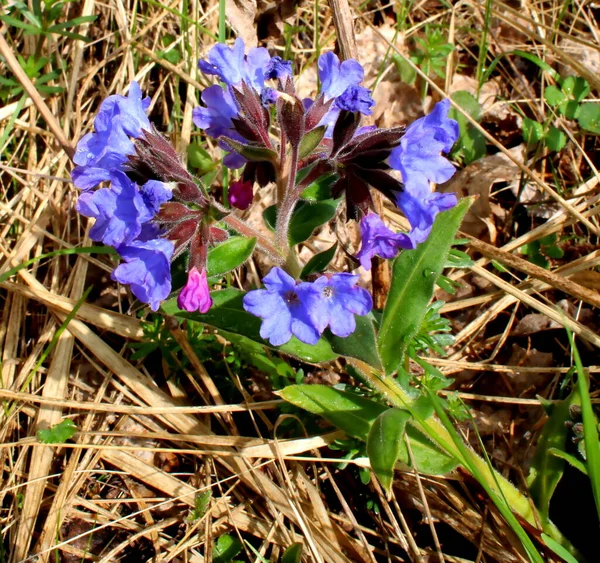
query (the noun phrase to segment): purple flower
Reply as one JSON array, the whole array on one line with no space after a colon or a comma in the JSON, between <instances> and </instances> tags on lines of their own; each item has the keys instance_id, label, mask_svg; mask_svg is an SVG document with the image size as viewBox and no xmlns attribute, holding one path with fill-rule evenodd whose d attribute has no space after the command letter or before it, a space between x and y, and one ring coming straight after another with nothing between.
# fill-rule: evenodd
<instances>
[{"instance_id":1,"label":"purple flower","mask_svg":"<svg viewBox=\"0 0 600 563\"><path fill-rule=\"evenodd\" d=\"M332 52L326 52L319 57L318 64L319 76L321 83L321 91L325 96L326 100L337 97L343 94L349 86L358 86L364 77L364 69L356 60L350 59L340 62L339 58Z\"/></svg>"},{"instance_id":2,"label":"purple flower","mask_svg":"<svg viewBox=\"0 0 600 563\"><path fill-rule=\"evenodd\" d=\"M136 138L141 136L143 129L150 130L150 123L145 113L150 103L150 98L142 99L141 90L137 82L131 82L128 98L117 94L110 96L103 101L94 122L95 131L84 136L77 145L73 161L78 165L72 172L73 181L77 187L83 190L88 190L93 188L101 182L109 179L111 171L120 170L127 159L127 155L133 154L134 148L130 136Z\"/></svg>"},{"instance_id":3,"label":"purple flower","mask_svg":"<svg viewBox=\"0 0 600 563\"><path fill-rule=\"evenodd\" d=\"M193 312L197 311L203 314L209 310L213 303L210 293L207 281L207 274L204 267L201 272L194 266L189 272L188 276L188 280L186 284L179 294L177 301L178 307L189 312Z\"/></svg>"},{"instance_id":4,"label":"purple flower","mask_svg":"<svg viewBox=\"0 0 600 563\"><path fill-rule=\"evenodd\" d=\"M371 96L371 91L359 85L350 85L341 95L336 98L335 105L341 109L353 112L359 112L365 115L372 115L372 108L375 104L375 102Z\"/></svg>"},{"instance_id":5,"label":"purple flower","mask_svg":"<svg viewBox=\"0 0 600 563\"><path fill-rule=\"evenodd\" d=\"M407 234L415 244L423 242L429 234L437 214L456 205L457 201L455 194L431 193L431 182L440 183L447 181L455 173L455 168L441 153L450 151L459 136L459 127L456 121L448 118L450 103L447 99L438 103L430 114L413 122L407 129L398 146L392 152L388 160L391 167L401 172L406 191L397 193L396 203L410 221L412 230Z\"/></svg>"},{"instance_id":6,"label":"purple flower","mask_svg":"<svg viewBox=\"0 0 600 563\"><path fill-rule=\"evenodd\" d=\"M171 290L171 278L170 261L174 249L173 242L160 238L155 240L141 241L137 240L127 246L122 246L116 249L125 262L119 265L112 273L112 279L122 284L131 285L132 292L141 302L148 303L153 311L158 310L162 301L167 298Z\"/></svg>"},{"instance_id":7,"label":"purple flower","mask_svg":"<svg viewBox=\"0 0 600 563\"><path fill-rule=\"evenodd\" d=\"M362 267L369 271L371 267L371 261L374 255L387 259L395 258L400 249L410 249L415 248L416 244L406 233L395 233L387 228L379 216L373 213L370 213L361 220L360 226L362 242L361 247L356 256L360 261Z\"/></svg>"},{"instance_id":8,"label":"purple flower","mask_svg":"<svg viewBox=\"0 0 600 563\"><path fill-rule=\"evenodd\" d=\"M266 67L265 72L265 77L268 79L281 79L287 76L292 76L292 62L285 60L278 56L273 56L270 60Z\"/></svg>"},{"instance_id":9,"label":"purple flower","mask_svg":"<svg viewBox=\"0 0 600 563\"><path fill-rule=\"evenodd\" d=\"M172 188L167 183L156 180L150 180L140 187L140 193L148 210L153 216L157 215L162 204L172 199L173 195Z\"/></svg>"},{"instance_id":10,"label":"purple flower","mask_svg":"<svg viewBox=\"0 0 600 563\"><path fill-rule=\"evenodd\" d=\"M245 182L240 180L231 184L228 191L228 199L230 206L243 210L247 209L252 202L253 198L253 184L249 181Z\"/></svg>"},{"instance_id":11,"label":"purple flower","mask_svg":"<svg viewBox=\"0 0 600 563\"><path fill-rule=\"evenodd\" d=\"M80 196L76 206L78 212L87 217L94 217L96 221L90 232L90 239L97 241L101 241L105 244L116 247L129 244L141 233L141 224L151 220L155 213L147 205L137 187L123 172L113 172L110 177L112 187L100 189L94 192L85 192Z\"/></svg>"},{"instance_id":12,"label":"purple flower","mask_svg":"<svg viewBox=\"0 0 600 563\"><path fill-rule=\"evenodd\" d=\"M256 290L251 291L244 296L243 304L245 310L263 320L260 330L260 336L268 341L274 346L279 346L288 342L294 334L302 342L309 344L316 344L319 340L321 331L316 328L307 311L307 303L311 293L315 292L313 285L305 282L298 283L280 268L274 267L263 280L266 289Z\"/></svg>"},{"instance_id":13,"label":"purple flower","mask_svg":"<svg viewBox=\"0 0 600 563\"><path fill-rule=\"evenodd\" d=\"M218 76L227 86L237 86L243 81L250 85L259 93L263 92L265 80L272 78L281 78L291 73L291 62L282 60L279 56L271 58L267 50L261 47L250 49L245 56L245 44L241 38L237 38L233 47L222 44L218 44L212 47L208 56L208 61L199 60L198 66L203 73Z\"/></svg>"},{"instance_id":14,"label":"purple flower","mask_svg":"<svg viewBox=\"0 0 600 563\"><path fill-rule=\"evenodd\" d=\"M459 136L459 127L456 121L448 118L450 103L447 99L438 103L430 114L413 122L407 129L401 140L400 145L393 150L388 161L391 167L401 172L403 182L407 191L415 197L423 198L430 193L430 182L442 183L448 180L455 173L455 168L445 157L441 156L441 152L449 152Z\"/></svg>"},{"instance_id":15,"label":"purple flower","mask_svg":"<svg viewBox=\"0 0 600 563\"><path fill-rule=\"evenodd\" d=\"M361 287L355 286L360 276L347 273L340 273L329 276L323 276L317 279L312 285L314 291L308 294L308 311L309 317L318 331L323 332L328 325L333 334L340 337L347 337L355 331L356 327L355 315L367 315L371 310L373 305L370 293Z\"/></svg>"},{"instance_id":16,"label":"purple flower","mask_svg":"<svg viewBox=\"0 0 600 563\"><path fill-rule=\"evenodd\" d=\"M371 115L375 103L370 95L370 91L360 85L364 76L364 69L356 60L350 59L340 62L339 58L332 52L327 52L319 57L318 64L319 78L321 82L321 91L326 101L332 98L336 98L335 102L318 125L327 125L325 137L331 138L334 126L342 109L354 112L360 112L366 115Z\"/></svg>"},{"instance_id":17,"label":"purple flower","mask_svg":"<svg viewBox=\"0 0 600 563\"><path fill-rule=\"evenodd\" d=\"M432 228L435 218L440 212L448 210L457 205L457 196L453 193L442 193L430 192L423 197L416 197L407 190L403 192L398 193L396 203L408 219L411 225L411 230L406 236L411 240L413 244L412 248L426 240Z\"/></svg>"},{"instance_id":18,"label":"purple flower","mask_svg":"<svg viewBox=\"0 0 600 563\"><path fill-rule=\"evenodd\" d=\"M242 38L237 38L233 47L231 48L224 44L217 44L212 47L208 56L208 61L200 60L198 64L200 70L205 74L212 75L216 75L224 82L228 85L233 85L241 82L244 76L245 47Z\"/></svg>"},{"instance_id":19,"label":"purple flower","mask_svg":"<svg viewBox=\"0 0 600 563\"><path fill-rule=\"evenodd\" d=\"M206 132L210 137L217 138L223 135L231 136L236 133L233 127L232 118L236 118L239 113L239 109L229 89L224 89L218 85L213 85L203 91L201 97L206 107L198 107L193 110L193 120L195 125Z\"/></svg>"}]
</instances>

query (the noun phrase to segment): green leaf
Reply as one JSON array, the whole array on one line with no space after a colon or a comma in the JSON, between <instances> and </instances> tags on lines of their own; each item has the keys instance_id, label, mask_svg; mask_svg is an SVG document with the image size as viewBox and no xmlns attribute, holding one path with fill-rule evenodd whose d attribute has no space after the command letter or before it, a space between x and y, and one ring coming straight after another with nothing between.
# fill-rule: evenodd
<instances>
[{"instance_id":1,"label":"green leaf","mask_svg":"<svg viewBox=\"0 0 600 563\"><path fill-rule=\"evenodd\" d=\"M549 448L548 453L569 463L573 467L578 470L585 475L588 476L587 466L578 458L568 453L558 449L554 448Z\"/></svg>"},{"instance_id":2,"label":"green leaf","mask_svg":"<svg viewBox=\"0 0 600 563\"><path fill-rule=\"evenodd\" d=\"M469 126L464 134L459 139L456 146L457 147L456 151L462 154L464 164L467 165L487 155L486 137L477 129L473 126Z\"/></svg>"},{"instance_id":3,"label":"green leaf","mask_svg":"<svg viewBox=\"0 0 600 563\"><path fill-rule=\"evenodd\" d=\"M473 119L478 122L482 119L482 110L481 106L475 97L467 91L460 90L452 94L451 98L455 102ZM452 106L449 111L449 117L458 121L462 131L463 129L462 125L468 123L464 116L454 108Z\"/></svg>"},{"instance_id":4,"label":"green leaf","mask_svg":"<svg viewBox=\"0 0 600 563\"><path fill-rule=\"evenodd\" d=\"M327 126L323 125L312 130L305 134L300 143L299 150L299 158L302 159L308 156L315 149L316 149L323 138L325 134Z\"/></svg>"},{"instance_id":5,"label":"green leaf","mask_svg":"<svg viewBox=\"0 0 600 563\"><path fill-rule=\"evenodd\" d=\"M541 537L546 546L550 548L553 552L559 556L567 563L580 563L568 550L555 540L553 538L542 532Z\"/></svg>"},{"instance_id":6,"label":"green leaf","mask_svg":"<svg viewBox=\"0 0 600 563\"><path fill-rule=\"evenodd\" d=\"M580 107L577 101L571 100L567 100L562 103L559 107L560 112L568 119L572 120L577 118L580 111Z\"/></svg>"},{"instance_id":7,"label":"green leaf","mask_svg":"<svg viewBox=\"0 0 600 563\"><path fill-rule=\"evenodd\" d=\"M359 359L380 370L382 367L381 360L377 351L376 334L373 326L373 322L366 316L356 316L356 330L346 338L338 337L327 331L324 336L330 344L333 351L340 355Z\"/></svg>"},{"instance_id":8,"label":"green leaf","mask_svg":"<svg viewBox=\"0 0 600 563\"><path fill-rule=\"evenodd\" d=\"M263 212L263 219L266 225L271 231L275 231L277 216L277 207L275 204L266 208Z\"/></svg>"},{"instance_id":9,"label":"green leaf","mask_svg":"<svg viewBox=\"0 0 600 563\"><path fill-rule=\"evenodd\" d=\"M417 76L416 71L409 63L405 58L397 54L392 55L392 60L400 77L401 81L405 83L410 85L414 83Z\"/></svg>"},{"instance_id":10,"label":"green leaf","mask_svg":"<svg viewBox=\"0 0 600 563\"><path fill-rule=\"evenodd\" d=\"M570 419L569 408L572 404L579 404L577 392L573 390L567 399L548 405L549 417L544 426L538 440L527 482L531 496L538 510L543 521L547 521L549 517L549 505L553 494L563 474L564 468L564 461L551 454L550 449L564 450L568 434L568 430L565 424Z\"/></svg>"},{"instance_id":11,"label":"green leaf","mask_svg":"<svg viewBox=\"0 0 600 563\"><path fill-rule=\"evenodd\" d=\"M194 142L189 144L187 148L188 161L191 166L197 170L199 175L201 176L217 168L217 164L206 150L198 143Z\"/></svg>"},{"instance_id":12,"label":"green leaf","mask_svg":"<svg viewBox=\"0 0 600 563\"><path fill-rule=\"evenodd\" d=\"M443 452L424 434L411 424L407 426L406 432L411 448L416 468L421 474L443 476L454 470L459 464L457 460ZM405 443L400 452L399 460L411 467L413 466Z\"/></svg>"},{"instance_id":13,"label":"green leaf","mask_svg":"<svg viewBox=\"0 0 600 563\"><path fill-rule=\"evenodd\" d=\"M256 238L249 238L241 236L235 236L230 238L226 241L209 250L208 254L207 269L207 273L209 277L222 275L238 267L242 264L251 256L256 244Z\"/></svg>"},{"instance_id":14,"label":"green leaf","mask_svg":"<svg viewBox=\"0 0 600 563\"><path fill-rule=\"evenodd\" d=\"M300 195L302 199L312 202L316 202L331 199L331 187L339 177L335 174L329 174L320 177L304 189Z\"/></svg>"},{"instance_id":15,"label":"green leaf","mask_svg":"<svg viewBox=\"0 0 600 563\"><path fill-rule=\"evenodd\" d=\"M281 563L300 563L303 549L303 543L293 543L286 549L281 558Z\"/></svg>"},{"instance_id":16,"label":"green leaf","mask_svg":"<svg viewBox=\"0 0 600 563\"><path fill-rule=\"evenodd\" d=\"M331 220L335 215L339 200L330 199L311 204L300 202L293 214L290 224L289 235L290 246L293 246L305 241L310 237L315 229Z\"/></svg>"},{"instance_id":17,"label":"green leaf","mask_svg":"<svg viewBox=\"0 0 600 563\"><path fill-rule=\"evenodd\" d=\"M252 162L276 162L277 158L277 154L272 150L265 147L243 143L224 136L220 139L232 148L232 149L240 154L248 160Z\"/></svg>"},{"instance_id":18,"label":"green leaf","mask_svg":"<svg viewBox=\"0 0 600 563\"><path fill-rule=\"evenodd\" d=\"M292 385L287 387L280 392L282 398L300 408L323 417L350 436L357 438L366 442L373 422L382 414L389 409L385 406L373 401L348 392L324 385Z\"/></svg>"},{"instance_id":19,"label":"green leaf","mask_svg":"<svg viewBox=\"0 0 600 563\"><path fill-rule=\"evenodd\" d=\"M549 106L554 108L564 101L566 98L565 94L556 86L552 85L546 88L544 92L544 97Z\"/></svg>"},{"instance_id":20,"label":"green leaf","mask_svg":"<svg viewBox=\"0 0 600 563\"><path fill-rule=\"evenodd\" d=\"M226 534L219 537L213 547L212 559L213 563L231 563L234 557L242 551L243 545L239 538Z\"/></svg>"},{"instance_id":21,"label":"green leaf","mask_svg":"<svg viewBox=\"0 0 600 563\"><path fill-rule=\"evenodd\" d=\"M557 128L552 125L545 137L545 143L549 150L553 151L558 152L563 149L567 141L567 137L564 132Z\"/></svg>"},{"instance_id":22,"label":"green leaf","mask_svg":"<svg viewBox=\"0 0 600 563\"><path fill-rule=\"evenodd\" d=\"M43 34L43 30L40 28L33 25L28 24L14 17L7 15L0 15L0 21L2 21L9 25L22 29L30 34L37 35Z\"/></svg>"},{"instance_id":23,"label":"green leaf","mask_svg":"<svg viewBox=\"0 0 600 563\"><path fill-rule=\"evenodd\" d=\"M367 441L367 452L371 466L386 492L390 492L396 463L400 456L401 450L404 445L404 439L406 424L411 416L408 411L396 408L392 408L382 413L372 424Z\"/></svg>"},{"instance_id":24,"label":"green leaf","mask_svg":"<svg viewBox=\"0 0 600 563\"><path fill-rule=\"evenodd\" d=\"M177 298L172 298L162 303L162 309L165 314L196 321L235 334L247 337L252 340L266 346L311 363L319 363L331 361L339 356L332 351L330 344L322 337L316 345L309 345L301 342L294 337L287 343L279 347L274 347L262 339L259 333L261 320L243 309L243 299L244 293L234 288L229 288L224 290L210 292L213 300L213 306L206 314L190 313L180 310L177 306Z\"/></svg>"},{"instance_id":25,"label":"green leaf","mask_svg":"<svg viewBox=\"0 0 600 563\"><path fill-rule=\"evenodd\" d=\"M522 129L524 140L528 145L532 145L537 143L541 141L544 136L544 132L542 124L534 120L528 118L524 118L522 122Z\"/></svg>"},{"instance_id":26,"label":"green leaf","mask_svg":"<svg viewBox=\"0 0 600 563\"><path fill-rule=\"evenodd\" d=\"M37 435L40 442L48 444L64 443L74 435L78 430L73 421L69 419L64 419L64 420L48 429L42 429L38 431Z\"/></svg>"},{"instance_id":27,"label":"green leaf","mask_svg":"<svg viewBox=\"0 0 600 563\"><path fill-rule=\"evenodd\" d=\"M463 200L454 208L439 215L427 240L418 246L415 250L405 251L394 261L392 282L379 331L378 346L383 365L387 374L395 372L402 361L407 348L411 340L418 331L422 323L433 293L435 283L442 270L462 219L472 202L469 198Z\"/></svg>"},{"instance_id":28,"label":"green leaf","mask_svg":"<svg viewBox=\"0 0 600 563\"><path fill-rule=\"evenodd\" d=\"M586 80L580 77L568 76L563 82L562 87L562 91L570 98L576 102L581 102L590 92L590 87Z\"/></svg>"},{"instance_id":29,"label":"green leaf","mask_svg":"<svg viewBox=\"0 0 600 563\"><path fill-rule=\"evenodd\" d=\"M333 258L337 249L337 242L326 250L313 256L303 268L300 277L305 280L309 275L321 272L325 270Z\"/></svg>"},{"instance_id":30,"label":"green leaf","mask_svg":"<svg viewBox=\"0 0 600 563\"><path fill-rule=\"evenodd\" d=\"M585 103L580 106L579 113L577 119L578 123L583 129L596 134L600 134L600 104L594 103Z\"/></svg>"}]
</instances>

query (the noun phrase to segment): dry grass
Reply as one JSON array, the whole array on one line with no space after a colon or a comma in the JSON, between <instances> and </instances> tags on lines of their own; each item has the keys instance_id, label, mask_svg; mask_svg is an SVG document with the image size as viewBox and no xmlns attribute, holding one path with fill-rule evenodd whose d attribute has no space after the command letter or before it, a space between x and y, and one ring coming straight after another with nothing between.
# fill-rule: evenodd
<instances>
[{"instance_id":1,"label":"dry grass","mask_svg":"<svg viewBox=\"0 0 600 563\"><path fill-rule=\"evenodd\" d=\"M449 544L435 541L437 528L453 529L473 544L477 561L524 561L506 525L468 479L430 479L399 472L393 499L386 499L375 482L364 488L381 512L366 514L354 472L340 471L326 446L340 436L334 433L294 440L277 440L277 415L280 402L264 396L244 373L230 373L245 401L229 406L182 330L174 327L172 335L189 361L181 379L168 379L169 366L133 361L128 344L144 339L141 321L127 309L132 301L125 292L116 292L109 278L110 258L83 254L40 260L0 285L1 415L0 523L5 546L0 561L137 561L209 562L216 539L225 532L249 539L261 555L274 562L294 542L304 543L306 562L463 560L443 553ZM182 154L197 133L190 118L205 78L196 75L195 61L215 40L205 31L218 32L218 3L178 2L87 1L68 5L68 17L96 14L98 19L77 29L91 40L88 44L51 35L42 44L42 54L55 56L53 67L62 69L53 84L63 87L63 92L42 97L25 73L17 74L15 54L33 54L37 40L5 25L2 29L0 75L15 74L29 96L20 103L12 97L0 111L0 136L6 139L0 167L0 273L54 249L88 247L87 225L74 211L76 192L69 179L73 145L90 127L100 101L111 93L122 93L133 78L153 97L151 118L176 142ZM520 174L550 203L551 215L519 236L492 216L484 217L492 230L479 235L493 244L474 241L472 248L483 256L472 269L452 275L469 285L475 274L486 290L452 300L444 308L456 323L457 341L449 358L435 361L442 371L459 377L458 389L479 408L512 408L522 422L512 421L504 438L498 425L490 436L507 441L496 460L502 472L518 477L527 454L514 435L534 432L541 417L535 392L551 399L567 364L525 367L508 363L507 343L519 312L540 312L576 333L587 346L588 358L597 358L600 336L576 315L569 317L554 308L558 289L578 309L600 304L595 268L600 262L598 246L597 141L568 145L571 166L565 163L553 177L542 154L519 160L496 137L476 123L491 146L506 154ZM494 0L488 49L491 56L519 47L587 78L597 96L598 79L573 48L599 53L595 11L576 0L564 15L561 2L532 1L518 11ZM428 0L415 3L401 40L390 47L401 52L427 21L446 24L464 59L449 57L446 81L429 82L433 92L448 89L457 73L471 73L486 5L466 0L449 9ZM289 46L305 64L315 60L315 36L321 49L334 48L335 27L328 6L303 4L289 21L305 30L292 36ZM588 238L572 261L540 271L514 253L520 246L552 233ZM509 57L498 65L504 81L497 105L517 104L541 120L546 112L530 81ZM37 441L36 431L55 425L66 417L74 419L79 431L71 443L49 447ZM387 50L390 37L380 34L381 19L389 23L392 12L371 4L355 24L362 33L375 23L374 46ZM511 389L511 381L533 372L550 374L525 392ZM175 65L158 56L168 36L184 57ZM213 493L207 512L195 521L187 519L203 491ZM515 273L512 279L488 267L492 259ZM94 303L77 303L91 283ZM500 378L507 386L477 385L485 378ZM389 209L388 218L401 226L403 219ZM245 546L247 561L259 559ZM497 204L502 194L493 192L491 200ZM558 124L574 137L565 120ZM269 44L282 49L282 39ZM371 56L359 49L359 59Z\"/></svg>"}]
</instances>

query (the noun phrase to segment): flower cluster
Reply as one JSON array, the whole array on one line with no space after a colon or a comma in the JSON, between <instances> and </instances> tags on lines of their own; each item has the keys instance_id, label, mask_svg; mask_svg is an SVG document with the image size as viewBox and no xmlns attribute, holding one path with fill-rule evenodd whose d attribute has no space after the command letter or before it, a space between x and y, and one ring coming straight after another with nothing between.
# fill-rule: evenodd
<instances>
[{"instance_id":1,"label":"flower cluster","mask_svg":"<svg viewBox=\"0 0 600 563\"><path fill-rule=\"evenodd\" d=\"M263 320L260 331L260 336L276 346L281 345L289 341L292 335L307 344L315 344L328 326L332 334L341 337L346 337L353 333L356 327L355 315L365 316L372 310L372 298L368 291L356 285L359 276L346 273L320 276L315 282L298 282L281 269L275 266L263 280L266 289L250 291L244 298L244 309Z\"/></svg>"},{"instance_id":2,"label":"flower cluster","mask_svg":"<svg viewBox=\"0 0 600 563\"><path fill-rule=\"evenodd\" d=\"M277 211L274 242L261 243L261 233L253 235L278 265L263 278L265 289L249 291L242 300L245 310L262 319L260 335L276 346L284 344L293 336L310 345L317 342L326 329L338 337L348 337L356 328L355 315L367 315L373 306L369 292L357 285L358 276L350 273L325 274L298 282L302 266L289 242L290 223L304 188L319 178L332 175L331 197L337 200L344 195L347 220L359 219L363 243L356 256L362 267L369 270L374 255L392 259L403 249L413 249L428 237L437 214L456 205L456 195L432 192L432 184L447 181L455 168L441 153L448 153L458 137L458 123L448 117L449 101L439 102L430 114L403 128L380 129L374 126L361 126L361 117L371 115L375 103L369 90L363 86L364 68L355 60L340 61L333 52L322 53L317 62L321 89L314 99L300 99L295 90L291 64L261 47L247 50L241 38L231 46L216 44L199 64L199 70L220 80L200 93L201 105L193 110L193 123L224 150L223 166L242 170L239 179L232 181L223 205L186 169L168 141L154 130L146 114L151 102L133 82L127 97L116 95L104 99L94 123L95 130L79 140L72 174L75 185L82 190L76 207L82 215L96 219L89 237L114 247L124 261L113 271L113 279L130 285L135 296L155 311L171 292L171 262L185 251L188 255L188 281L176 300L181 309L205 313L212 306L207 275L208 247L224 242L230 234L221 226L221 220L246 236L253 231L238 214L253 204L255 187L275 186ZM370 189L378 190L403 212L412 226L408 233L393 233L373 211Z\"/></svg>"},{"instance_id":3,"label":"flower cluster","mask_svg":"<svg viewBox=\"0 0 600 563\"><path fill-rule=\"evenodd\" d=\"M130 285L133 295L156 311L171 292L171 261L195 235L203 212L190 209L179 202L172 202L173 197L201 204L206 202L189 174L181 170L177 156L168 143L154 132L146 114L150 102L150 98L143 99L140 86L133 81L127 97L116 95L109 97L103 101L94 123L95 131L84 136L78 144L74 159L76 166L72 174L75 185L83 191L77 202L76 209L81 215L96 219L89 235L91 239L114 247L124 262L113 271L112 278L120 283ZM188 283L184 289L181 301L188 310L207 310L211 303L205 274L198 276L193 264ZM97 188L103 181L108 187Z\"/></svg>"}]
</instances>

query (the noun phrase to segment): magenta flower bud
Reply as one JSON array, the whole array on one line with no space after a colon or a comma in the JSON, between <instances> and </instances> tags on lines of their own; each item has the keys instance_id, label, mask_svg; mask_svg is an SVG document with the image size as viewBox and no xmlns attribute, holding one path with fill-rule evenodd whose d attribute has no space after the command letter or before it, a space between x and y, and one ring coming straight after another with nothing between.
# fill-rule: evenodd
<instances>
[{"instance_id":1,"label":"magenta flower bud","mask_svg":"<svg viewBox=\"0 0 600 563\"><path fill-rule=\"evenodd\" d=\"M234 182L229 186L228 197L229 204L233 207L243 210L247 209L253 200L253 185L251 181L238 181Z\"/></svg>"},{"instance_id":2,"label":"magenta flower bud","mask_svg":"<svg viewBox=\"0 0 600 563\"><path fill-rule=\"evenodd\" d=\"M194 266L189 272L187 283L181 291L178 297L177 302L180 309L190 312L196 312L205 313L209 310L213 303L210 293L207 280L207 274L204 268L200 271Z\"/></svg>"}]
</instances>

